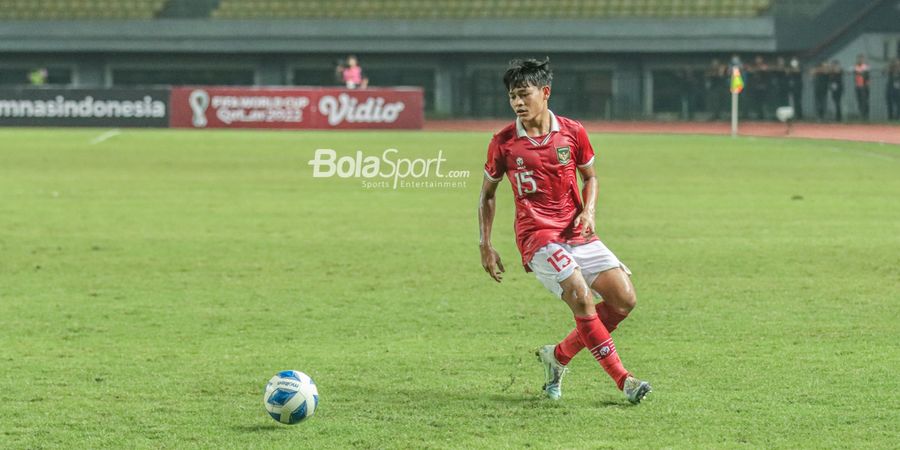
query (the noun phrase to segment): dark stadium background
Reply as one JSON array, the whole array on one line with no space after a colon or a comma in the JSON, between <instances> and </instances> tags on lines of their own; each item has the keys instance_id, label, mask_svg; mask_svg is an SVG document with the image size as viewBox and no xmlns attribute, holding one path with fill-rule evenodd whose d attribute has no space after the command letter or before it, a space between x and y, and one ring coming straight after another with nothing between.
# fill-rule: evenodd
<instances>
[{"instance_id":1,"label":"dark stadium background","mask_svg":"<svg viewBox=\"0 0 900 450\"><path fill-rule=\"evenodd\" d=\"M554 107L582 120L593 119L710 119L714 94L704 84L704 72L714 57L726 62L735 54L747 65L759 54L771 65L777 56L799 57L805 78L802 109L810 119L814 110L813 80L809 70L823 61L839 60L844 69L844 120L859 120L851 73L858 54L865 54L871 67L871 121L887 120L887 69L900 52L900 9L896 0L648 0L644 1L582 0L547 2L532 0L480 0L438 1L395 0L329 1L297 0L0 0L0 88L26 84L30 70L48 69L47 85L87 88L163 85L334 85L334 65L349 54L356 54L373 86L418 86L424 89L425 111L429 118L493 118L506 116L506 106L495 99L504 93L496 75L513 56L551 57L560 89L554 91ZM833 119L833 106L829 104L826 120Z\"/></svg>"}]
</instances>

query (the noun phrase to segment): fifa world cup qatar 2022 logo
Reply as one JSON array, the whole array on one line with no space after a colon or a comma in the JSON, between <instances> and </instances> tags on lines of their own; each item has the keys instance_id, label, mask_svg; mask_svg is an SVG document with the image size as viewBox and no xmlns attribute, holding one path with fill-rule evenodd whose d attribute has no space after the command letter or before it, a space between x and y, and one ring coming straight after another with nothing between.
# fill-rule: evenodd
<instances>
[{"instance_id":1,"label":"fifa world cup qatar 2022 logo","mask_svg":"<svg viewBox=\"0 0 900 450\"><path fill-rule=\"evenodd\" d=\"M187 103L192 113L190 123L195 128L238 126L243 127L259 126L272 128L285 127L297 127L304 122L304 109L310 105L310 98L303 91L275 90L259 91L247 89L193 89L187 95Z\"/></svg>"},{"instance_id":2,"label":"fifa world cup qatar 2022 logo","mask_svg":"<svg viewBox=\"0 0 900 450\"><path fill-rule=\"evenodd\" d=\"M190 93L188 100L189 105L193 113L192 122L193 126L197 128L203 128L207 126L208 122L206 116L206 112L210 104L210 97L207 91L203 90L195 90Z\"/></svg>"}]
</instances>

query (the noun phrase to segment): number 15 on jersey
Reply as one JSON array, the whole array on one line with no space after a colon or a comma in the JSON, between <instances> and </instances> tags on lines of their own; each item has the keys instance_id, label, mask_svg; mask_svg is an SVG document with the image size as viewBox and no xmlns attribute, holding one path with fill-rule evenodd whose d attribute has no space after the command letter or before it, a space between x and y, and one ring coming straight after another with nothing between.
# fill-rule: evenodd
<instances>
[{"instance_id":1,"label":"number 15 on jersey","mask_svg":"<svg viewBox=\"0 0 900 450\"><path fill-rule=\"evenodd\" d=\"M516 186L519 197L536 192L537 188L536 182L533 177L533 171L524 171L520 172L515 173Z\"/></svg>"}]
</instances>

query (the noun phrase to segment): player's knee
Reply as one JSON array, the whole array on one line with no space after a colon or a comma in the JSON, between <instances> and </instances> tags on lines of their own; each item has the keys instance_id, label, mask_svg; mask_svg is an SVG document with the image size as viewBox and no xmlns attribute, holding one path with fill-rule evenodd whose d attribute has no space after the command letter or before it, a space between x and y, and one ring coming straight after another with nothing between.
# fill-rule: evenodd
<instances>
[{"instance_id":1,"label":"player's knee","mask_svg":"<svg viewBox=\"0 0 900 450\"><path fill-rule=\"evenodd\" d=\"M635 307L637 302L636 294L632 286L624 286L619 289L616 289L613 295L615 297L609 301L610 306L613 306L619 313L628 315Z\"/></svg>"},{"instance_id":2,"label":"player's knee","mask_svg":"<svg viewBox=\"0 0 900 450\"><path fill-rule=\"evenodd\" d=\"M623 312L629 312L636 307L637 299L635 292L632 289L623 295L622 307L625 311Z\"/></svg>"},{"instance_id":3,"label":"player's knee","mask_svg":"<svg viewBox=\"0 0 900 450\"><path fill-rule=\"evenodd\" d=\"M594 298L587 286L571 286L564 290L563 294L563 298L570 306L575 314L591 314L594 309Z\"/></svg>"},{"instance_id":4,"label":"player's knee","mask_svg":"<svg viewBox=\"0 0 900 450\"><path fill-rule=\"evenodd\" d=\"M603 301L607 306L620 314L628 315L637 305L637 296L634 292L634 288L629 288L623 287L606 293L603 297Z\"/></svg>"}]
</instances>

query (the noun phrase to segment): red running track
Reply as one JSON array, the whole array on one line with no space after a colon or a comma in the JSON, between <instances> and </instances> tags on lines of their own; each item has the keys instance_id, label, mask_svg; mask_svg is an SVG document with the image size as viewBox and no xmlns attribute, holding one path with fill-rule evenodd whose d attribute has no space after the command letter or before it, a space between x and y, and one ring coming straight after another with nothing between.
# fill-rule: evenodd
<instances>
[{"instance_id":1,"label":"red running track","mask_svg":"<svg viewBox=\"0 0 900 450\"><path fill-rule=\"evenodd\" d=\"M804 138L872 142L900 145L900 125L835 124L797 123L792 126L789 135L786 124L770 122L747 122L741 124L739 134L743 136ZM722 122L621 122L587 121L583 125L590 132L606 133L651 134L674 134L731 135L730 123ZM423 129L430 131L481 131L494 133L509 124L512 120L427 120Z\"/></svg>"}]
</instances>

